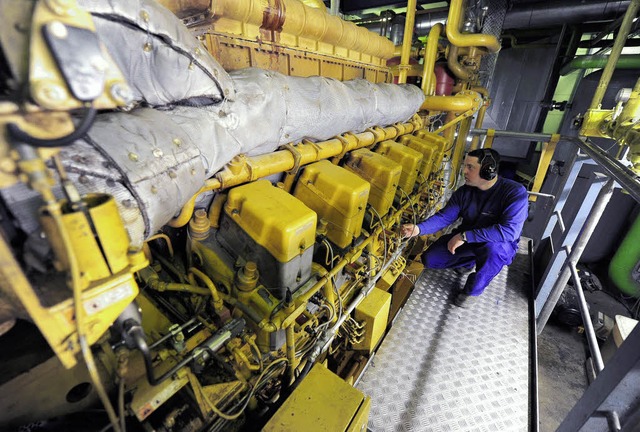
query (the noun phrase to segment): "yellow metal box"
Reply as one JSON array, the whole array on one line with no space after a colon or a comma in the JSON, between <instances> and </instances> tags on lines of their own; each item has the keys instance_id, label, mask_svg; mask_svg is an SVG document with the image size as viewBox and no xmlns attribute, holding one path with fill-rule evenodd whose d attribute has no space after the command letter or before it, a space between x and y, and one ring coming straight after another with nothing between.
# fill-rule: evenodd
<instances>
[{"instance_id":1,"label":"yellow metal box","mask_svg":"<svg viewBox=\"0 0 640 432\"><path fill-rule=\"evenodd\" d=\"M255 182L234 188L229 193L224 209L226 214L233 220L258 244L262 246L280 262L287 262L299 255L314 245L317 217L315 212L283 190L273 186L268 180L260 180Z\"/></svg>"},{"instance_id":2,"label":"yellow metal box","mask_svg":"<svg viewBox=\"0 0 640 432\"><path fill-rule=\"evenodd\" d=\"M386 329L391 303L392 295L389 293L377 288L373 288L372 292L355 308L355 319L360 322L365 321L365 333L363 341L361 343L354 345L354 349L359 350L366 350L371 353L380 341Z\"/></svg>"},{"instance_id":3,"label":"yellow metal box","mask_svg":"<svg viewBox=\"0 0 640 432\"><path fill-rule=\"evenodd\" d=\"M419 152L424 156L419 170L424 179L428 179L430 175L437 167L434 166L434 160L438 153L440 147L436 144L411 135L404 135L397 140L399 142Z\"/></svg>"},{"instance_id":4,"label":"yellow metal box","mask_svg":"<svg viewBox=\"0 0 640 432\"><path fill-rule=\"evenodd\" d=\"M265 426L263 432L330 432L349 431L358 432L366 430L371 402L369 398L319 363L317 363Z\"/></svg>"},{"instance_id":5,"label":"yellow metal box","mask_svg":"<svg viewBox=\"0 0 640 432\"><path fill-rule=\"evenodd\" d=\"M305 167L295 187L294 196L318 213L318 217L325 219L328 223L327 232L328 239L341 248L349 246L354 238L360 235L370 188L369 183L352 173L325 160L323 160Z\"/></svg>"},{"instance_id":6,"label":"yellow metal box","mask_svg":"<svg viewBox=\"0 0 640 432\"><path fill-rule=\"evenodd\" d=\"M289 289L292 293L311 276L311 268L315 238L317 215L300 201L281 189L273 186L266 180L260 180L255 182L234 188L229 193L216 237L219 242L234 259L240 258L257 263L261 281L276 298L283 298Z\"/></svg>"},{"instance_id":7,"label":"yellow metal box","mask_svg":"<svg viewBox=\"0 0 640 432\"><path fill-rule=\"evenodd\" d=\"M410 194L413 190L423 157L421 153L395 141L387 140L381 142L376 149L375 152L380 154L394 161L402 166L402 171L398 187L407 194Z\"/></svg>"},{"instance_id":8,"label":"yellow metal box","mask_svg":"<svg viewBox=\"0 0 640 432\"><path fill-rule=\"evenodd\" d=\"M432 165L431 172L436 172L440 169L443 159L445 150L447 147L448 142L445 138L441 136L423 129L416 132L415 135L417 138L421 139L435 148L432 158Z\"/></svg>"},{"instance_id":9,"label":"yellow metal box","mask_svg":"<svg viewBox=\"0 0 640 432\"><path fill-rule=\"evenodd\" d=\"M371 187L368 203L382 216L386 214L391 206L395 195L402 171L402 166L386 157L366 149L360 149L350 153L349 157L344 167L370 183Z\"/></svg>"}]
</instances>

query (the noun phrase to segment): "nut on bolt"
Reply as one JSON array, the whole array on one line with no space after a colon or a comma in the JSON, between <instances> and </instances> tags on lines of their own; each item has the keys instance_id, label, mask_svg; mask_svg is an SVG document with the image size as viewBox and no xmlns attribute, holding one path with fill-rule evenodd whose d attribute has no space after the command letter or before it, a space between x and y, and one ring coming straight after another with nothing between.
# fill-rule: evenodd
<instances>
[{"instance_id":1,"label":"nut on bolt","mask_svg":"<svg viewBox=\"0 0 640 432\"><path fill-rule=\"evenodd\" d=\"M110 94L113 100L119 104L128 105L133 102L133 95L131 90L129 86L123 83L118 82L111 85L110 90Z\"/></svg>"}]
</instances>

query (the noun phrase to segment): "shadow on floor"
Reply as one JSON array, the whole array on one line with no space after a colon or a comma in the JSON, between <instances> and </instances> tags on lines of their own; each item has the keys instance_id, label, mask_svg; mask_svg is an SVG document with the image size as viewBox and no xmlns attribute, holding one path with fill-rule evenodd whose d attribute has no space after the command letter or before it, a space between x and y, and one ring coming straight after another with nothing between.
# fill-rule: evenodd
<instances>
[{"instance_id":1,"label":"shadow on floor","mask_svg":"<svg viewBox=\"0 0 640 432\"><path fill-rule=\"evenodd\" d=\"M578 333L577 329L564 327L550 321L538 337L538 362L539 372L538 376L539 396L539 432L554 432L582 395L588 386L585 365L587 348L585 339L583 334Z\"/></svg>"}]
</instances>

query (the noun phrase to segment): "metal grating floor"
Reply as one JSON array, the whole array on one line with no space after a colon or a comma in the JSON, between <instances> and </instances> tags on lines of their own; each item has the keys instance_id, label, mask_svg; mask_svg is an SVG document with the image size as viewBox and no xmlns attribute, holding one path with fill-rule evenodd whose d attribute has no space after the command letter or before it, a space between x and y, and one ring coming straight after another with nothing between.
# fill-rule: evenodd
<instances>
[{"instance_id":1,"label":"metal grating floor","mask_svg":"<svg viewBox=\"0 0 640 432\"><path fill-rule=\"evenodd\" d=\"M372 432L391 431L506 431L523 432L529 428L529 350L528 303L525 291L527 285L528 255L519 253L511 266L502 270L471 309L461 309L452 304L452 290L463 285L466 278L451 270L427 270L418 281L413 292L357 385L359 389L373 398L368 427Z\"/></svg>"}]
</instances>

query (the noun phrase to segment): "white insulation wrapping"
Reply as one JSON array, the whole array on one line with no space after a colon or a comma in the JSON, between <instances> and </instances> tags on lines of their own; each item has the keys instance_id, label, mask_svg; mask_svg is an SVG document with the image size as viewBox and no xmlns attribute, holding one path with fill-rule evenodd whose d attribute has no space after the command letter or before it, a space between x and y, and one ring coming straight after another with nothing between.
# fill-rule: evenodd
<instances>
[{"instance_id":1,"label":"white insulation wrapping","mask_svg":"<svg viewBox=\"0 0 640 432\"><path fill-rule=\"evenodd\" d=\"M192 80L191 55L199 44L177 18L154 3L141 0L130 2L81 0L98 19L97 31L113 57L124 69L138 100L152 106L125 112L99 114L87 138L64 150L61 155L69 173L83 193L102 192L114 195L134 245L141 245L144 240L167 223L200 188L204 182L239 153L254 155L271 152L284 144L307 139L315 141L324 140L346 132L360 132L372 126L385 126L410 119L425 99L420 89L412 85L374 84L361 79L344 82L321 77L299 78L253 68L226 73L203 48L199 53L197 79ZM151 51L133 49L121 39L126 32L162 35L156 38ZM233 98L221 96L226 88ZM146 16L136 7L148 11ZM209 101L202 106L202 97ZM149 16L148 22L141 17Z\"/></svg>"}]
</instances>

